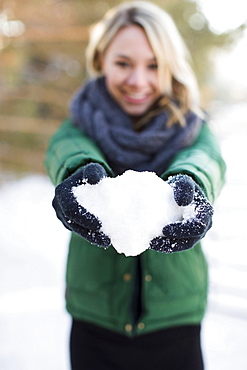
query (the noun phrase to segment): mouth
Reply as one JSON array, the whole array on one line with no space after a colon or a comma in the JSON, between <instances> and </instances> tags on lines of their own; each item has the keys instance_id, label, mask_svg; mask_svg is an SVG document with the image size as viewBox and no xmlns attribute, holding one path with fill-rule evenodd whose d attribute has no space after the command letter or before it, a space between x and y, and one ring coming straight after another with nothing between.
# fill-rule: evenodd
<instances>
[{"instance_id":1,"label":"mouth","mask_svg":"<svg viewBox=\"0 0 247 370\"><path fill-rule=\"evenodd\" d=\"M140 104L144 103L148 100L150 96L149 94L137 93L123 93L124 99L128 102L135 104Z\"/></svg>"}]
</instances>

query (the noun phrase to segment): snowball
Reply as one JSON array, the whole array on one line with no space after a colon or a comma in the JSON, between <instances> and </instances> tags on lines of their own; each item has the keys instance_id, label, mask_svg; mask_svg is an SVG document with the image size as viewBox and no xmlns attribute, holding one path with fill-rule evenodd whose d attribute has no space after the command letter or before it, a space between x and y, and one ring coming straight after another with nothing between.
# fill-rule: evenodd
<instances>
[{"instance_id":1,"label":"snowball","mask_svg":"<svg viewBox=\"0 0 247 370\"><path fill-rule=\"evenodd\" d=\"M97 185L91 185L86 183L72 189L74 195L78 203L82 205L89 212L95 215L102 223L101 231L110 237L113 246L118 253L123 253L127 256L135 256L140 254L149 248L149 244L152 239L158 236L162 236L162 230L165 225L193 217L194 213L194 205L183 207L178 206L174 199L172 187L153 172L139 172L128 170L122 175L115 178L105 177Z\"/></svg>"}]
</instances>

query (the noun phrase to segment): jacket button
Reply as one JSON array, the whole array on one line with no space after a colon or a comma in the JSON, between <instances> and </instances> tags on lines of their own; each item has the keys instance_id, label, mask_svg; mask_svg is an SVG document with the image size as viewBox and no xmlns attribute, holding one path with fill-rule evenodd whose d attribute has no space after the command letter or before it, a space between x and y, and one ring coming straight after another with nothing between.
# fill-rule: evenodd
<instances>
[{"instance_id":1,"label":"jacket button","mask_svg":"<svg viewBox=\"0 0 247 370\"><path fill-rule=\"evenodd\" d=\"M130 281L132 277L130 273L125 273L123 276L123 280L126 282Z\"/></svg>"},{"instance_id":2,"label":"jacket button","mask_svg":"<svg viewBox=\"0 0 247 370\"><path fill-rule=\"evenodd\" d=\"M145 281L148 282L150 282L152 280L152 276L150 275L146 275L145 277Z\"/></svg>"},{"instance_id":3,"label":"jacket button","mask_svg":"<svg viewBox=\"0 0 247 370\"><path fill-rule=\"evenodd\" d=\"M143 330L145 328L145 324L141 322L140 323L139 322L137 326L139 330Z\"/></svg>"},{"instance_id":4,"label":"jacket button","mask_svg":"<svg viewBox=\"0 0 247 370\"><path fill-rule=\"evenodd\" d=\"M132 325L131 324L127 324L125 325L125 329L127 332L131 332L132 330Z\"/></svg>"}]
</instances>

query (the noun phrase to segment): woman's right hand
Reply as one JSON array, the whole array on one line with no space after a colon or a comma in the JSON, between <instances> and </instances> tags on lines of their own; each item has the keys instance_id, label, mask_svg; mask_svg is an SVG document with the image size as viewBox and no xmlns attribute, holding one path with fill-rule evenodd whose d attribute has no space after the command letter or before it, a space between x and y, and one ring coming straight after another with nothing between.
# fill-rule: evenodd
<instances>
[{"instance_id":1,"label":"woman's right hand","mask_svg":"<svg viewBox=\"0 0 247 370\"><path fill-rule=\"evenodd\" d=\"M103 177L107 177L107 174L104 168L98 163L90 163L72 175L56 187L55 194L52 204L58 218L68 230L76 233L93 244L106 248L111 244L110 238L102 232L100 231L101 225L100 220L90 213L81 205L77 201L73 193L73 188L87 183L94 185L98 183Z\"/></svg>"}]
</instances>

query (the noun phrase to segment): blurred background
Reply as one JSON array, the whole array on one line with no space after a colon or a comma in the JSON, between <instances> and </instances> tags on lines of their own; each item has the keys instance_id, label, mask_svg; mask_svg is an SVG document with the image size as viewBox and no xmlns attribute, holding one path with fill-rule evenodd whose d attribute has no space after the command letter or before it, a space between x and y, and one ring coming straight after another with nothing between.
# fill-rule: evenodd
<instances>
[{"instance_id":1,"label":"blurred background","mask_svg":"<svg viewBox=\"0 0 247 370\"><path fill-rule=\"evenodd\" d=\"M43 165L44 155L50 137L68 114L68 104L72 95L86 78L84 51L87 43L89 26L103 16L108 9L123 1L111 0L1 0L0 6L0 253L0 370L68 370L68 335L70 320L64 310L64 274L67 250L68 234L56 219L50 204L54 189L46 175ZM218 137L228 166L227 183L216 204L214 228L205 239L204 247L209 263L211 277L208 312L203 327L203 343L207 370L231 370L234 366L239 370L247 369L247 358L244 345L247 339L247 261L245 227L247 212L246 186L247 182L245 158L247 154L246 146L247 120L247 32L247 4L245 0L226 2L222 0L163 0L153 2L161 6L172 15L191 53L201 92L202 107L208 111L212 118L211 125Z\"/></svg>"}]
</instances>

